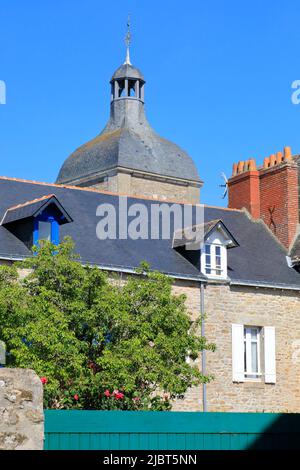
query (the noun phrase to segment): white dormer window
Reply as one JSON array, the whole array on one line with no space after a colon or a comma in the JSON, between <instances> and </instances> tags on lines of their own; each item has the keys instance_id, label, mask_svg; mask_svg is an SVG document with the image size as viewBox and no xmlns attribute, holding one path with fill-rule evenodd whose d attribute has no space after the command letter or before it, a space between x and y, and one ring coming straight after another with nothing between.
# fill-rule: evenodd
<instances>
[{"instance_id":1,"label":"white dormer window","mask_svg":"<svg viewBox=\"0 0 300 470\"><path fill-rule=\"evenodd\" d=\"M201 264L204 269L202 267L202 272L206 275L210 277L214 277L225 278L227 277L227 252L226 247L219 244L205 243L204 247L202 251L201 260Z\"/></svg>"},{"instance_id":2,"label":"white dormer window","mask_svg":"<svg viewBox=\"0 0 300 470\"><path fill-rule=\"evenodd\" d=\"M175 249L189 261L198 267L199 257L199 248L200 250L200 267L201 271L206 277L216 279L227 279L227 256L228 250L239 246L238 242L229 231L222 221L219 219L217 220L211 220L204 223L190 227L187 227L183 230L179 229L174 232L173 243L173 248ZM194 253L193 257L187 256L188 250L192 250ZM197 260L195 263L195 256Z\"/></svg>"},{"instance_id":3,"label":"white dormer window","mask_svg":"<svg viewBox=\"0 0 300 470\"><path fill-rule=\"evenodd\" d=\"M222 276L222 246L218 245L205 244L205 273L209 275L214 274L218 276ZM224 252L223 255L224 257Z\"/></svg>"},{"instance_id":4,"label":"white dormer window","mask_svg":"<svg viewBox=\"0 0 300 470\"><path fill-rule=\"evenodd\" d=\"M206 238L203 247L201 251L201 270L203 274L210 278L221 279L227 279L227 249L233 245L232 240L228 236L222 224L218 224L211 232Z\"/></svg>"}]
</instances>

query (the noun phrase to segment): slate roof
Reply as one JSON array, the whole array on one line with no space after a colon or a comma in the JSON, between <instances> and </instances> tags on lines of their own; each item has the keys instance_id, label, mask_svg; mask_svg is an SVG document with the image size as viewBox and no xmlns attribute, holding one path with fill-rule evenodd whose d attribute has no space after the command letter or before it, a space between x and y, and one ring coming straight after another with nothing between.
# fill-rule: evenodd
<instances>
[{"instance_id":1,"label":"slate roof","mask_svg":"<svg viewBox=\"0 0 300 470\"><path fill-rule=\"evenodd\" d=\"M56 183L61 184L80 184L80 180L105 174L112 169L122 168L145 173L149 173L159 176L191 181L201 183L197 169L191 157L176 144L159 136L149 124L144 111L144 104L141 100L134 97L121 97L112 101L110 117L103 131L97 136L74 151L64 162L59 172ZM116 71L114 77L128 76L128 73L142 76L139 70L125 63Z\"/></svg>"},{"instance_id":2,"label":"slate roof","mask_svg":"<svg viewBox=\"0 0 300 470\"><path fill-rule=\"evenodd\" d=\"M64 219L60 219L60 223L72 222L72 220L61 205L53 193L33 200L27 201L22 204L18 204L7 209L1 221L0 225L4 225L18 220L36 216L50 204L55 204L62 214Z\"/></svg>"},{"instance_id":3,"label":"slate roof","mask_svg":"<svg viewBox=\"0 0 300 470\"><path fill-rule=\"evenodd\" d=\"M68 157L61 168L56 182L62 184L67 184L78 179L90 177L114 168L123 168L155 174L161 176L200 182L198 172L192 159L187 153L174 143L162 138L148 125L131 128L127 127L127 123L125 119L121 128L110 126L99 135L87 143L80 147Z\"/></svg>"},{"instance_id":4,"label":"slate roof","mask_svg":"<svg viewBox=\"0 0 300 470\"><path fill-rule=\"evenodd\" d=\"M99 240L96 236L96 226L100 219L96 215L96 209L102 203L118 205L118 196L92 190L44 184L4 178L0 178L0 214L1 218L9 207L51 194L55 195L62 206L74 221L60 227L61 238L68 234L74 239L77 253L81 254L81 261L85 263L93 263L105 267L111 267L123 269L134 269L143 261L150 262L151 268L180 277L196 277L200 274L195 267L172 247L173 232L170 239L164 240ZM240 245L228 251L228 275L233 282L251 283L264 285L291 286L300 289L300 278L298 273L287 265L285 250L276 240L263 223L252 221L243 211L212 207L205 207L205 221L221 220ZM31 255L29 251L24 244L8 231L4 226L0 226L0 257L16 258ZM133 203L143 203L147 206L158 201L146 199L128 198L128 206Z\"/></svg>"},{"instance_id":5,"label":"slate roof","mask_svg":"<svg viewBox=\"0 0 300 470\"><path fill-rule=\"evenodd\" d=\"M113 80L123 78L128 78L139 79L144 81L144 77L141 71L133 65L124 63L120 66L114 73L111 80Z\"/></svg>"}]
</instances>

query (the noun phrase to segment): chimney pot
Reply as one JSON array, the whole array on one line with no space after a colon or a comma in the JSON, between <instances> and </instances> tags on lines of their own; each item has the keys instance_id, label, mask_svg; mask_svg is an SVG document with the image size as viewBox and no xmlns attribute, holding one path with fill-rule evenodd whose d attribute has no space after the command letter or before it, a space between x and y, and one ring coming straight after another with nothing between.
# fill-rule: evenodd
<instances>
[{"instance_id":1,"label":"chimney pot","mask_svg":"<svg viewBox=\"0 0 300 470\"><path fill-rule=\"evenodd\" d=\"M270 159L271 158L267 157L265 159L264 157L264 162L263 166L264 164L264 169L265 169L269 168L270 164Z\"/></svg>"},{"instance_id":2,"label":"chimney pot","mask_svg":"<svg viewBox=\"0 0 300 470\"><path fill-rule=\"evenodd\" d=\"M238 166L235 162L233 165L232 172L232 176L236 176L237 174Z\"/></svg>"},{"instance_id":3,"label":"chimney pot","mask_svg":"<svg viewBox=\"0 0 300 470\"><path fill-rule=\"evenodd\" d=\"M256 169L256 163L255 159L250 159L248 162L248 167L250 171L255 171Z\"/></svg>"},{"instance_id":4,"label":"chimney pot","mask_svg":"<svg viewBox=\"0 0 300 470\"><path fill-rule=\"evenodd\" d=\"M242 173L244 168L244 163L243 161L239 161L238 163L238 167L237 170L238 174Z\"/></svg>"},{"instance_id":5,"label":"chimney pot","mask_svg":"<svg viewBox=\"0 0 300 470\"><path fill-rule=\"evenodd\" d=\"M285 147L284 148L284 161L291 161L292 159L291 147L287 146Z\"/></svg>"},{"instance_id":6,"label":"chimney pot","mask_svg":"<svg viewBox=\"0 0 300 470\"><path fill-rule=\"evenodd\" d=\"M276 164L280 163L283 159L283 155L282 152L277 152L275 156L275 164Z\"/></svg>"},{"instance_id":7,"label":"chimney pot","mask_svg":"<svg viewBox=\"0 0 300 470\"><path fill-rule=\"evenodd\" d=\"M276 156L276 160L277 164L278 164L282 163L283 159L283 153L281 152L277 152Z\"/></svg>"},{"instance_id":8,"label":"chimney pot","mask_svg":"<svg viewBox=\"0 0 300 470\"><path fill-rule=\"evenodd\" d=\"M276 166L276 158L275 154L272 154L269 159L270 163L270 167L274 166L275 164Z\"/></svg>"}]
</instances>

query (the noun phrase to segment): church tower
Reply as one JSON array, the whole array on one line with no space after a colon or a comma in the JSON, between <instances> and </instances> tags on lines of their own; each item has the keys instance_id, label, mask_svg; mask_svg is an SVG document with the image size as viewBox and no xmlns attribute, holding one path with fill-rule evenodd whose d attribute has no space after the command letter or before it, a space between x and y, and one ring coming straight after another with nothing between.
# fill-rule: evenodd
<instances>
[{"instance_id":1,"label":"church tower","mask_svg":"<svg viewBox=\"0 0 300 470\"><path fill-rule=\"evenodd\" d=\"M152 128L147 120L144 108L145 98L145 79L140 70L131 64L129 53L130 32L126 35L127 45L126 61L115 71L110 81L111 93L110 117L103 131L96 137L80 147L66 159L60 170L56 183L66 185L74 185L82 187L89 187L129 195L145 196L165 200L171 200L190 203L199 203L201 182L195 164L189 155L177 145L159 136Z\"/></svg>"}]
</instances>

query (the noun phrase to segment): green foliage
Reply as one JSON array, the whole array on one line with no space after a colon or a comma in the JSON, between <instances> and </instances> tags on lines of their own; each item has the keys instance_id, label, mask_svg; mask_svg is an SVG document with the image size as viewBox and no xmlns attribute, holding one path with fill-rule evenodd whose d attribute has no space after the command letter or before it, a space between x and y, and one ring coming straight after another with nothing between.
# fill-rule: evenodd
<instances>
[{"instance_id":1,"label":"green foliage","mask_svg":"<svg viewBox=\"0 0 300 470\"><path fill-rule=\"evenodd\" d=\"M147 264L143 263L136 275L123 282L120 277L109 279L107 274L95 267L81 265L73 251L74 247L71 239L67 238L57 247L48 242L41 242L33 257L19 264L19 268L28 268L27 275L19 281L16 266L0 268L0 338L6 342L9 366L14 367L26 367L34 369L44 381L45 406L49 408L120 409L146 409L165 410L170 409L171 399L180 396L191 386L210 379L201 375L197 367L186 362L187 355L195 360L203 349L214 349L213 345L209 344L197 334L199 323L191 323L185 304L185 297L172 295L172 280L159 272L151 272Z\"/></svg>"}]
</instances>

